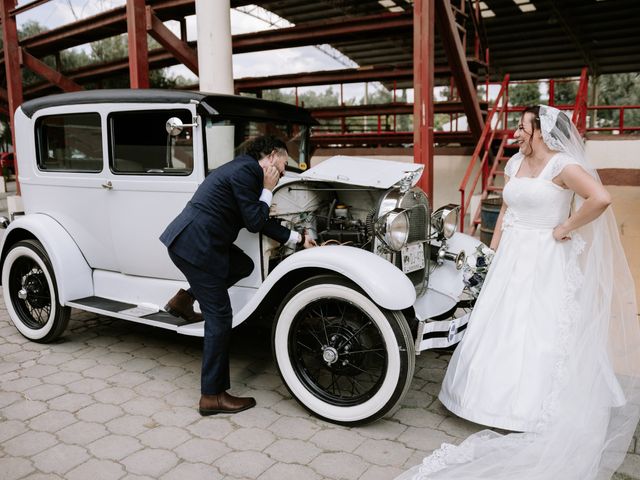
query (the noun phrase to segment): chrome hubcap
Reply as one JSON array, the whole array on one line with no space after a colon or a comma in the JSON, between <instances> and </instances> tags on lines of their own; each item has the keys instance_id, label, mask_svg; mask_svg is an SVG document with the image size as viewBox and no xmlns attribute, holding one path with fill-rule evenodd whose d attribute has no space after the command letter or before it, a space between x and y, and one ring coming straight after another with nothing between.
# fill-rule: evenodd
<instances>
[{"instance_id":1,"label":"chrome hubcap","mask_svg":"<svg viewBox=\"0 0 640 480\"><path fill-rule=\"evenodd\" d=\"M322 354L323 358L324 361L329 365L333 364L334 363L338 360L338 354L337 350L333 347L325 347Z\"/></svg>"}]
</instances>

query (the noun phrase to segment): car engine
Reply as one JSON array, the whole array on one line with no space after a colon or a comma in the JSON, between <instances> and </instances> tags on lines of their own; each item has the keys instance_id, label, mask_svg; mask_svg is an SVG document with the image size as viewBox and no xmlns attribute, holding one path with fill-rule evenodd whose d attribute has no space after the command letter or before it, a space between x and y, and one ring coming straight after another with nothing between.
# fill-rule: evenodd
<instances>
[{"instance_id":1,"label":"car engine","mask_svg":"<svg viewBox=\"0 0 640 480\"><path fill-rule=\"evenodd\" d=\"M430 210L428 200L422 191L416 188L405 190L394 188L385 190L315 182L292 182L279 188L274 195L271 210L271 216L279 219L288 228L311 235L319 245L345 245L366 249L388 260L404 271L416 286L424 285L428 274L426 266L429 256ZM402 248L395 248L385 241L385 218L401 211L406 217L406 237ZM270 243L270 269L285 257L291 254L293 250ZM422 266L414 261L411 267L407 267L409 254L414 257L418 254L422 261ZM411 245L410 249L404 248L404 244Z\"/></svg>"}]
</instances>

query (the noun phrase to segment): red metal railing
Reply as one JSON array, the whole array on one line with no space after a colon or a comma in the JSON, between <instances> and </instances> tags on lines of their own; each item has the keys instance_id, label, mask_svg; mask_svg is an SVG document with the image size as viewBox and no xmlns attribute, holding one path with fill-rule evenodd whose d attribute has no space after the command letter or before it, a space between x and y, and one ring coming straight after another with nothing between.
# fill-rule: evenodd
<instances>
[{"instance_id":1,"label":"red metal railing","mask_svg":"<svg viewBox=\"0 0 640 480\"><path fill-rule=\"evenodd\" d=\"M573 113L572 120L581 135L584 135L586 127L587 113L588 83L588 70L586 67L582 69Z\"/></svg>"},{"instance_id":2,"label":"red metal railing","mask_svg":"<svg viewBox=\"0 0 640 480\"><path fill-rule=\"evenodd\" d=\"M505 75L500 91L490 112L487 117L481 136L477 144L464 176L459 187L461 198L460 227L460 231L464 232L464 219L470 203L473 193L477 187L478 181L482 175L482 190L485 190L490 167L488 163L491 146L498 130L493 124L493 117L497 115L497 123L503 122L506 117L502 117L503 113L508 109L508 98L507 94L509 81L509 75ZM474 168L479 164L479 168L473 179L471 180ZM503 129L507 124L503 123Z\"/></svg>"},{"instance_id":3,"label":"red metal railing","mask_svg":"<svg viewBox=\"0 0 640 480\"><path fill-rule=\"evenodd\" d=\"M636 111L640 112L640 105L626 105L622 106L612 105L596 105L592 106L587 106L586 109L590 118L597 118L597 111L618 111L618 120L616 125L614 121L612 121L610 126L602 126L586 127L586 132L608 132L622 134L637 132L640 132L640 115L638 115L639 120L633 125L627 125L625 119L625 112Z\"/></svg>"}]
</instances>

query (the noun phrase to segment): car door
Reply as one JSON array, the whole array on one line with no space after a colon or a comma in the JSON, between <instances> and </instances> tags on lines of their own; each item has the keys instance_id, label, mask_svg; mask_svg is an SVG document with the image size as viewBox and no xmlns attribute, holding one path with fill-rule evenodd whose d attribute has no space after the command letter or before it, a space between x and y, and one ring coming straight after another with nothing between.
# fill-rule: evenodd
<instances>
[{"instance_id":1,"label":"car door","mask_svg":"<svg viewBox=\"0 0 640 480\"><path fill-rule=\"evenodd\" d=\"M66 106L40 110L35 117L35 160L33 168L26 168L20 172L25 210L31 213L43 213L55 219L70 235L92 268L111 270L118 268L109 224L107 162L107 140L104 132L106 112L95 106Z\"/></svg>"},{"instance_id":2,"label":"car door","mask_svg":"<svg viewBox=\"0 0 640 480\"><path fill-rule=\"evenodd\" d=\"M195 105L151 105L122 107L110 113L107 119L109 134L109 179L111 187L108 198L110 225L119 272L130 275L169 279L183 279L182 275L169 259L166 248L159 240L159 236L166 227L182 210L204 178L204 163L202 151L202 135L200 127L185 127L178 136L172 137L166 132L166 121L173 117L180 118L184 125L191 124L196 116Z\"/></svg>"}]
</instances>

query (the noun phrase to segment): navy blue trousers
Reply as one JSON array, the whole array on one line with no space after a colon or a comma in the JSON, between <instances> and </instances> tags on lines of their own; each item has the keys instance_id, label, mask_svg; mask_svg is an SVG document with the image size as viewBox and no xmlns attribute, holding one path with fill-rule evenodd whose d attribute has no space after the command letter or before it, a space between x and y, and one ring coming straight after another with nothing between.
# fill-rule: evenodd
<instances>
[{"instance_id":1,"label":"navy blue trousers","mask_svg":"<svg viewBox=\"0 0 640 480\"><path fill-rule=\"evenodd\" d=\"M227 275L216 274L215 267L208 271L203 270L186 261L169 250L169 256L178 269L184 274L190 286L189 292L199 303L204 318L204 339L201 378L201 393L211 395L221 393L230 388L229 358L229 348L232 325L232 310L227 289L241 279L251 274L254 267L253 261L238 247L232 245L229 251L229 271Z\"/></svg>"}]
</instances>

